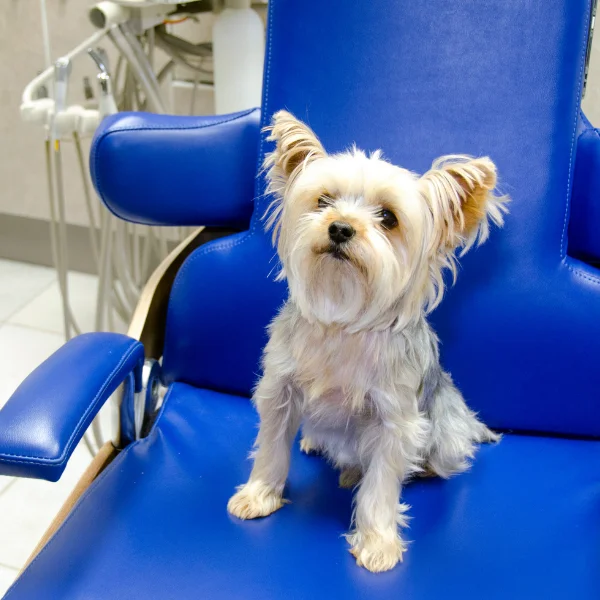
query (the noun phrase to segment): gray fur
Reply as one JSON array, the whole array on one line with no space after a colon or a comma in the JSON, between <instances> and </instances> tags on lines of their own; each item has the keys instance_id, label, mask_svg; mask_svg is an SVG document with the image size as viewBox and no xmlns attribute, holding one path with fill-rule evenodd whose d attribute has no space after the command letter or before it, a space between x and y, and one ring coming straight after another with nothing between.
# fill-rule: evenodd
<instances>
[{"instance_id":1,"label":"gray fur","mask_svg":"<svg viewBox=\"0 0 600 600\"><path fill-rule=\"evenodd\" d=\"M492 194L496 179L495 167L488 158L450 157L435 163L433 169L420 178L381 159L379 152L369 156L357 150L329 157L310 129L284 111L275 114L272 138L278 145L266 161L271 190L276 196L267 225L272 226L283 268L279 276L288 280L290 297L269 328L270 338L263 357L263 375L253 396L261 420L251 477L228 502L229 513L244 519L266 516L283 505L282 495L289 468L291 444L302 422L304 451L320 450L341 471L340 482L343 486L357 485L353 526L347 538L358 564L372 571L390 570L402 557L405 547L397 529L406 525L406 505L399 503L402 482L413 475L426 473L447 477L468 468L478 443L499 439L473 414L439 362L438 342L425 317L443 298L443 269L456 273L455 250L468 248L488 237L490 220L501 225L505 199ZM344 246L341 258L330 251L329 224L342 218L356 233ZM384 226L382 214L387 211L397 216L394 227Z\"/></svg>"}]
</instances>

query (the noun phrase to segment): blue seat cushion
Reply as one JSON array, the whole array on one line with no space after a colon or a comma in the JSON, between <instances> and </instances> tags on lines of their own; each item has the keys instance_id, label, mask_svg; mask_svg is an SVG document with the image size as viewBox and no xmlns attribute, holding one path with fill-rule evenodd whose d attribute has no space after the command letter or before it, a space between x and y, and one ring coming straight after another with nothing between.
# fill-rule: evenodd
<instances>
[{"instance_id":1,"label":"blue seat cushion","mask_svg":"<svg viewBox=\"0 0 600 600\"><path fill-rule=\"evenodd\" d=\"M292 502L267 519L243 523L228 515L225 505L235 486L246 479L251 468L247 456L256 432L257 418L249 399L173 384L151 435L125 449L88 489L70 516L9 592L6 599L146 599L310 599L353 598L429 600L441 598L480 599L596 599L600 596L600 441L506 435L499 445L482 448L471 471L447 481L436 479L415 481L406 486L405 499L411 506L412 521L406 535L412 542L403 564L388 573L374 575L356 566L343 537L351 518L351 492L337 488L337 475L321 457L301 455L295 444L287 495Z\"/></svg>"}]
</instances>

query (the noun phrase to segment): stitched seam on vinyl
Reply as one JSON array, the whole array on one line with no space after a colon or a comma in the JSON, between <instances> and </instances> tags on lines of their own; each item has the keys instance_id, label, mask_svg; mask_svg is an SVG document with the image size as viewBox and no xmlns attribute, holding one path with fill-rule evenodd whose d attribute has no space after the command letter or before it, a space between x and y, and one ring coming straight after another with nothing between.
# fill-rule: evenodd
<instances>
[{"instance_id":1,"label":"stitched seam on vinyl","mask_svg":"<svg viewBox=\"0 0 600 600\"><path fill-rule=\"evenodd\" d=\"M246 232L241 234L240 238L234 240L228 239L228 240L211 244L201 249L189 257L189 258L180 269L172 288L174 294L177 289L179 289L182 284L181 282L185 274L194 263L201 257L211 253L217 250L229 249L245 243L251 235L251 232Z\"/></svg>"},{"instance_id":2,"label":"stitched seam on vinyl","mask_svg":"<svg viewBox=\"0 0 600 600\"><path fill-rule=\"evenodd\" d=\"M577 276L596 285L600 285L600 277L596 277L592 275L586 273L581 270L576 268L569 264L570 257L566 256L564 263L567 269ZM582 138L588 131L597 138L600 139L600 131L596 128L591 127L584 132L578 137L578 140Z\"/></svg>"},{"instance_id":3,"label":"stitched seam on vinyl","mask_svg":"<svg viewBox=\"0 0 600 600\"><path fill-rule=\"evenodd\" d=\"M67 455L79 430L92 409L96 406L99 398L107 387L113 380L116 373L137 349L139 342L136 341L125 355L121 359L110 374L105 380L101 388L86 409L84 413L80 418L67 442L63 451L59 457L53 458L6 453L0 453L0 463L7 463L28 464L36 462L43 465L61 466L67 459ZM15 457L12 459L7 459L3 457Z\"/></svg>"},{"instance_id":4,"label":"stitched seam on vinyl","mask_svg":"<svg viewBox=\"0 0 600 600\"><path fill-rule=\"evenodd\" d=\"M184 275L191 266L201 257L209 254L218 250L229 249L238 246L247 242L256 234L257 222L260 223L260 219L257 215L258 206L255 197L254 207L249 230L239 238L234 241L229 240L216 242L208 245L192 254L184 263L177 274L172 287L171 298L173 298L176 292L181 286ZM268 106L270 83L273 32L274 8L277 0L271 0L269 4L267 40L268 38L268 43L266 51L264 82L264 95L261 110L261 126L259 152L259 159L263 161L264 143L265 137L262 131L264 119L268 113ZM165 332L170 330L171 311L168 311ZM258 190L255 190L255 196L258 196Z\"/></svg>"},{"instance_id":5,"label":"stitched seam on vinyl","mask_svg":"<svg viewBox=\"0 0 600 600\"><path fill-rule=\"evenodd\" d=\"M600 285L600 278L589 275L567 264L566 267L575 275L579 277L597 285Z\"/></svg>"},{"instance_id":6,"label":"stitched seam on vinyl","mask_svg":"<svg viewBox=\"0 0 600 600\"><path fill-rule=\"evenodd\" d=\"M93 155L94 169L97 174L99 170L98 166L99 156L100 145L112 134L125 132L152 131L183 131L199 129L205 129L236 121L244 118L256 111L261 109L254 108L230 118L208 124L201 125L170 127L171 128L146 126L144 127L130 127L116 128L104 133L95 145L93 149ZM111 213L120 218L121 218L109 205L106 200L101 182L97 180L97 190L100 197Z\"/></svg>"},{"instance_id":7,"label":"stitched seam on vinyl","mask_svg":"<svg viewBox=\"0 0 600 600\"><path fill-rule=\"evenodd\" d=\"M88 487L82 495L77 501L76 505L71 511L67 517L56 531L51 537L33 560L26 568L5 595L4 600L8 598L21 582L24 574L28 571L49 548L58 534L75 515L81 507L85 499L90 495L92 491L99 487L109 474L114 471L113 466L123 461L131 449L147 441L157 428L157 425L163 414L171 395L172 390L174 386L171 385L166 395L155 422L148 436L138 440L126 447L102 472Z\"/></svg>"},{"instance_id":8,"label":"stitched seam on vinyl","mask_svg":"<svg viewBox=\"0 0 600 600\"><path fill-rule=\"evenodd\" d=\"M274 12L276 1L272 0L269 5L268 45L265 66L266 64L264 82L265 80L264 88L263 109L261 115L261 133L259 149L259 158L261 162L264 161L264 150L265 136L262 131L265 125L265 120L269 112L269 102L270 82L272 59L273 31ZM257 226L257 222L260 222L261 218L259 214L253 214L253 220L251 224L251 231L254 232ZM254 209L254 213L258 212L258 188L257 190ZM263 189L261 195L266 194Z\"/></svg>"},{"instance_id":9,"label":"stitched seam on vinyl","mask_svg":"<svg viewBox=\"0 0 600 600\"><path fill-rule=\"evenodd\" d=\"M141 127L124 125L113 128L103 133L98 143L100 143L105 138L114 133L132 131L151 131L155 130L164 131L192 130L197 129L203 129L221 125L227 123L242 119L247 116L260 109L256 107L229 117L207 123L198 123L186 125L184 124L170 127L146 125Z\"/></svg>"},{"instance_id":10,"label":"stitched seam on vinyl","mask_svg":"<svg viewBox=\"0 0 600 600\"><path fill-rule=\"evenodd\" d=\"M180 275L183 276L184 272L199 258L213 252L223 249L229 249L247 242L256 233L257 223L260 219L253 214L252 220L249 231L242 235L242 237L234 241L229 240L208 245L199 252L194 254L184 263L177 276L172 289L175 291L181 284L181 280ZM273 12L276 1L272 0L269 5L268 42L265 66L266 64L264 81L265 83L264 94L264 98L261 116L261 128L262 130L263 121L268 112L269 87L271 67L272 45L272 32ZM259 152L259 156L262 160L264 149L264 142L265 136L261 133ZM255 200L253 213L257 212L257 204Z\"/></svg>"},{"instance_id":11,"label":"stitched seam on vinyl","mask_svg":"<svg viewBox=\"0 0 600 600\"><path fill-rule=\"evenodd\" d=\"M102 134L95 146L93 152L94 164L97 168L98 151L101 144L114 133L145 131L189 131L197 129L206 129L242 119L247 116L260 109L258 108L253 108L241 114L219 121L203 124L198 124L186 126L169 127L149 126L139 127L125 126L112 129Z\"/></svg>"},{"instance_id":12,"label":"stitched seam on vinyl","mask_svg":"<svg viewBox=\"0 0 600 600\"><path fill-rule=\"evenodd\" d=\"M146 131L191 131L195 130L206 129L235 121L246 117L260 109L254 108L245 112L229 118L218 121L214 121L209 123L188 125L184 124L168 127L158 125L130 126L125 125L115 127L104 133L98 143L115 133Z\"/></svg>"},{"instance_id":13,"label":"stitched seam on vinyl","mask_svg":"<svg viewBox=\"0 0 600 600\"><path fill-rule=\"evenodd\" d=\"M573 176L573 169L574 151L576 139L577 125L579 118L579 114L581 106L582 81L585 65L585 56L587 48L587 36L586 43L582 45L582 50L580 56L580 65L578 81L577 102L578 107L575 113L569 159L569 166L565 205L563 228L561 237L560 250L560 260L562 261L567 257L565 243L571 192L571 184ZM588 1L588 8L586 12L586 22L589 23L591 6L591 1Z\"/></svg>"},{"instance_id":14,"label":"stitched seam on vinyl","mask_svg":"<svg viewBox=\"0 0 600 600\"><path fill-rule=\"evenodd\" d=\"M572 193L571 186L571 181L574 176L572 167L575 153L574 151L576 143L579 139L576 135L578 118L581 111L581 84L583 76L585 61L586 45L584 45L581 57L582 65L580 69L578 84L578 98L579 110L576 115L571 146L569 165L569 175L567 188L563 228L561 238L560 256L562 264L572 273L578 277L596 285L600 285L600 278L586 273L580 269L569 264L570 258L567 254L566 239L566 233L568 225L568 215ZM587 20L589 23L591 4L588 4L588 9L586 15ZM598 136L598 131L592 128L596 133Z\"/></svg>"}]
</instances>

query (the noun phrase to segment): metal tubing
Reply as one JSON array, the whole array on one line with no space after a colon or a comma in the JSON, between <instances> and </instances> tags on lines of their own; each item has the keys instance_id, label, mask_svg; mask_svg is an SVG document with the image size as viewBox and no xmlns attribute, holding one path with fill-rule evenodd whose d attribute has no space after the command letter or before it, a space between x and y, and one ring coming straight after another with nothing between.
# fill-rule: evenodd
<instances>
[{"instance_id":1,"label":"metal tubing","mask_svg":"<svg viewBox=\"0 0 600 600\"><path fill-rule=\"evenodd\" d=\"M144 90L148 103L154 112L161 113L166 112L155 76L149 69L147 59L137 39L133 34L126 36L125 31L130 31L128 27L122 25L108 30L108 36L130 65L134 75L140 85ZM140 52L143 56L142 61L138 56ZM136 41L132 42L131 38Z\"/></svg>"},{"instance_id":2,"label":"metal tubing","mask_svg":"<svg viewBox=\"0 0 600 600\"><path fill-rule=\"evenodd\" d=\"M87 169L84 157L80 138L78 133L74 131L73 137L77 158L82 180L85 202L90 224L89 231L91 247L96 269L99 269L99 250L98 235L96 223L96 219L91 200L91 196L87 174Z\"/></svg>"},{"instance_id":3,"label":"metal tubing","mask_svg":"<svg viewBox=\"0 0 600 600\"><path fill-rule=\"evenodd\" d=\"M31 81L25 88L22 95L22 103L28 103L32 101L38 88L54 79L54 65L51 65ZM63 57L67 59L72 59L81 54L86 53L89 47L95 45L107 35L107 30L105 29L97 32L88 38L81 44Z\"/></svg>"}]
</instances>

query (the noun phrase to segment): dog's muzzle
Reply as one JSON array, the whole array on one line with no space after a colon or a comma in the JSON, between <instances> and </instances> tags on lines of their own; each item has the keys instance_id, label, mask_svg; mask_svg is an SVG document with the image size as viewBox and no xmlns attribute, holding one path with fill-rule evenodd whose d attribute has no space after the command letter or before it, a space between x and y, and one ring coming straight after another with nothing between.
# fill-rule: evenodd
<instances>
[{"instance_id":1,"label":"dog's muzzle","mask_svg":"<svg viewBox=\"0 0 600 600\"><path fill-rule=\"evenodd\" d=\"M333 221L329 226L328 230L329 238L333 244L339 245L347 242L354 236L355 232L354 228L350 224L346 222L340 221Z\"/></svg>"}]
</instances>

